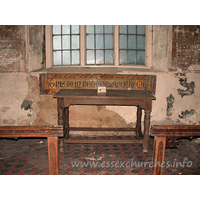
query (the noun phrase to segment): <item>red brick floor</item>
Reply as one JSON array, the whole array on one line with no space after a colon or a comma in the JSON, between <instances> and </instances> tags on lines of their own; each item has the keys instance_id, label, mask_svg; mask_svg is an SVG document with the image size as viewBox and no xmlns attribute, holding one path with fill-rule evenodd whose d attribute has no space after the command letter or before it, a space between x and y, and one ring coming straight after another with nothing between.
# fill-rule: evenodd
<instances>
[{"instance_id":1,"label":"red brick floor","mask_svg":"<svg viewBox=\"0 0 200 200\"><path fill-rule=\"evenodd\" d=\"M142 153L142 144L65 144L65 151L59 153L59 174L64 175L147 175L151 174L152 166L153 139L150 138L148 153ZM0 175L46 175L49 173L48 168L48 161L47 140L43 138L33 139L20 139L16 140L12 139L0 139ZM179 140L179 145L178 149L166 149L165 154L165 165L163 173L165 175L200 175L200 145L192 141L192 142L186 139ZM185 160L184 167L183 164L184 158Z\"/></svg>"}]
</instances>

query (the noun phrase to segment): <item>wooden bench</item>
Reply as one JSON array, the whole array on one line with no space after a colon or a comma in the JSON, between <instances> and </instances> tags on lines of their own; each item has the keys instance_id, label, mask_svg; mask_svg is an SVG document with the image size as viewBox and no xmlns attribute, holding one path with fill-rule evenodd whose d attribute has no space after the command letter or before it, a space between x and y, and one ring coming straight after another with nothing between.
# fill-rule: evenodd
<instances>
[{"instance_id":1,"label":"wooden bench","mask_svg":"<svg viewBox=\"0 0 200 200\"><path fill-rule=\"evenodd\" d=\"M47 137L48 149L48 154L49 170L49 174L52 175L58 175L59 166L58 159L58 137L63 137L63 127L61 126L56 126L58 127L52 126L0 126L0 138L17 138L22 137L20 138L35 137Z\"/></svg>"},{"instance_id":2,"label":"wooden bench","mask_svg":"<svg viewBox=\"0 0 200 200\"><path fill-rule=\"evenodd\" d=\"M150 131L150 135L155 137L154 138L153 155L153 167L152 174L155 175L161 175L162 173L163 168L161 164L164 160L165 150L166 147L177 147L178 143L177 139L179 138L183 138L188 137L191 139L194 137L199 137L200 135L200 125L152 125Z\"/></svg>"}]
</instances>

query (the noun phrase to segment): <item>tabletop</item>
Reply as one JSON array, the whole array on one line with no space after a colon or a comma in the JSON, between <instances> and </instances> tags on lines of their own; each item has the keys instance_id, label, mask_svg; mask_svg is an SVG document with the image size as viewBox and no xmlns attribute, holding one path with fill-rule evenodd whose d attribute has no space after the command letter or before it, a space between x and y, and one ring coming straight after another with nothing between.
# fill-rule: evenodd
<instances>
[{"instance_id":1,"label":"tabletop","mask_svg":"<svg viewBox=\"0 0 200 200\"><path fill-rule=\"evenodd\" d=\"M154 100L156 99L155 96L152 95L145 91L135 90L107 90L106 93L97 93L97 90L91 89L88 90L88 89L81 90L77 89L63 89L54 95L55 98L62 98L67 96L68 97L99 97L97 98L106 97L114 97L118 98L122 97L129 98L142 98Z\"/></svg>"}]
</instances>

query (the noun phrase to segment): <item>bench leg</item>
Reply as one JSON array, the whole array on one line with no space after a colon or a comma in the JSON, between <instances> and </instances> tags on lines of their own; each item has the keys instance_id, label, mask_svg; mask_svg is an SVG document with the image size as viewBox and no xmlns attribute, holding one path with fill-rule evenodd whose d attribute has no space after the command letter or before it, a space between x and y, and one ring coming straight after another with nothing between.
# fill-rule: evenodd
<instances>
[{"instance_id":1,"label":"bench leg","mask_svg":"<svg viewBox=\"0 0 200 200\"><path fill-rule=\"evenodd\" d=\"M166 141L166 137L159 137L155 136L154 138L153 155L153 167L152 174L155 175L162 175L162 172L163 168L162 164L164 160L165 149Z\"/></svg>"},{"instance_id":2,"label":"bench leg","mask_svg":"<svg viewBox=\"0 0 200 200\"><path fill-rule=\"evenodd\" d=\"M48 146L48 154L49 170L49 175L58 175L59 166L58 159L58 137L49 137L47 138Z\"/></svg>"}]
</instances>

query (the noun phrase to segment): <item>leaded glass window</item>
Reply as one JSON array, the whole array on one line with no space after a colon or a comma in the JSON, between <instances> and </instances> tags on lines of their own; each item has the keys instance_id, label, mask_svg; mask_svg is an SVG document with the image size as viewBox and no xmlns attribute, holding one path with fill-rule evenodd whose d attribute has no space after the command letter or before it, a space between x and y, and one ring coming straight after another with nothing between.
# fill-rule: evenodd
<instances>
[{"instance_id":1,"label":"leaded glass window","mask_svg":"<svg viewBox=\"0 0 200 200\"><path fill-rule=\"evenodd\" d=\"M148 55L146 51L146 25L84 25L53 25L52 30L52 44L53 52L52 65L57 66L82 66L103 65L108 66L112 65L117 67L131 65L129 66L139 65L144 66L146 63ZM148 60L148 65L150 62Z\"/></svg>"},{"instance_id":2,"label":"leaded glass window","mask_svg":"<svg viewBox=\"0 0 200 200\"><path fill-rule=\"evenodd\" d=\"M113 55L113 26L111 25L86 25L86 64L90 65L91 64L100 64L105 65L114 64Z\"/></svg>"},{"instance_id":3,"label":"leaded glass window","mask_svg":"<svg viewBox=\"0 0 200 200\"><path fill-rule=\"evenodd\" d=\"M144 65L145 63L145 26L143 25L120 25L119 28L119 61L120 65L132 64L135 65Z\"/></svg>"},{"instance_id":4,"label":"leaded glass window","mask_svg":"<svg viewBox=\"0 0 200 200\"><path fill-rule=\"evenodd\" d=\"M80 63L80 32L79 25L53 25L53 64L56 65L79 65Z\"/></svg>"}]
</instances>

